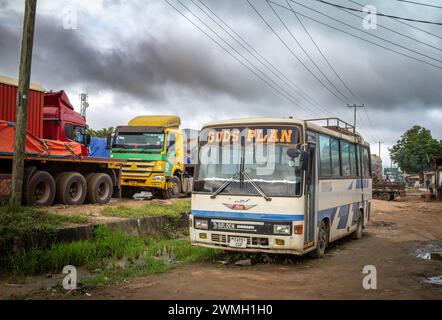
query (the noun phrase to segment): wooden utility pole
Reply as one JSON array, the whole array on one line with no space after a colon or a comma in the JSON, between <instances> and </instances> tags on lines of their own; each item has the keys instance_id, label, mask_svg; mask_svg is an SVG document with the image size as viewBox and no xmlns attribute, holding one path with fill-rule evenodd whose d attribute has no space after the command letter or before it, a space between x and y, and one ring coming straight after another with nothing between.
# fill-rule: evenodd
<instances>
[{"instance_id":1,"label":"wooden utility pole","mask_svg":"<svg viewBox=\"0 0 442 320\"><path fill-rule=\"evenodd\" d=\"M10 205L13 207L21 207L24 170L24 161L26 141L28 102L30 82L32 58L37 0L25 0L25 8L22 39L18 89L15 129L15 139L14 143L15 149L15 154L13 162L11 195L10 198Z\"/></svg>"},{"instance_id":2,"label":"wooden utility pole","mask_svg":"<svg viewBox=\"0 0 442 320\"><path fill-rule=\"evenodd\" d=\"M378 154L380 158L381 156L381 144L385 143L382 141L378 141L379 145L379 153Z\"/></svg>"},{"instance_id":3,"label":"wooden utility pole","mask_svg":"<svg viewBox=\"0 0 442 320\"><path fill-rule=\"evenodd\" d=\"M357 114L357 108L364 108L365 106L364 104L360 105L359 105L353 104L355 105L347 105L347 107L355 109L354 110L354 130L356 134L356 130Z\"/></svg>"}]
</instances>

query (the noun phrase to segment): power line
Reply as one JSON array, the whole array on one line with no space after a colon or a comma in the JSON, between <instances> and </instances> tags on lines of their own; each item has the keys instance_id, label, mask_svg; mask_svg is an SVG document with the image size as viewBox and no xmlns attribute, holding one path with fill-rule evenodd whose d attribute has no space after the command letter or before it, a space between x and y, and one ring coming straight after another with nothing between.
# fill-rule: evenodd
<instances>
[{"instance_id":1,"label":"power line","mask_svg":"<svg viewBox=\"0 0 442 320\"><path fill-rule=\"evenodd\" d=\"M442 69L442 67L436 65L429 62L409 55L393 49L389 48L377 43L346 31L338 28L329 24L322 22L316 19L301 13L298 11L293 10L276 2L270 1L270 2L287 10L295 12L299 15L308 19L316 22L320 24L328 27L335 30L346 34L379 47L403 56L416 61L421 62L430 66L440 69Z\"/></svg>"},{"instance_id":2,"label":"power line","mask_svg":"<svg viewBox=\"0 0 442 320\"><path fill-rule=\"evenodd\" d=\"M398 19L393 18L389 18L396 21L397 22L410 27L411 28L415 29L432 36L437 38L442 39L442 37L440 36L423 29L422 29L411 24ZM364 5L353 0L347 0L362 7L364 7ZM380 13L380 11L377 12Z\"/></svg>"},{"instance_id":3,"label":"power line","mask_svg":"<svg viewBox=\"0 0 442 320\"><path fill-rule=\"evenodd\" d=\"M431 7L435 8L442 9L442 6L439 6L431 4L417 2L413 1L405 0L397 0L395 1L401 2L413 4L422 6Z\"/></svg>"},{"instance_id":4,"label":"power line","mask_svg":"<svg viewBox=\"0 0 442 320\"><path fill-rule=\"evenodd\" d=\"M382 13L377 12L373 14L380 16L392 18L408 21L420 23L438 25L442 25L442 22L437 22L424 20L420 20L409 18L401 17L393 15L382 14ZM314 0L331 6L337 7L348 10L364 13L364 11L362 10L357 9L344 6L338 4L332 3L322 0Z\"/></svg>"},{"instance_id":5,"label":"power line","mask_svg":"<svg viewBox=\"0 0 442 320\"><path fill-rule=\"evenodd\" d=\"M206 9L222 23L222 25L214 19L202 8L193 0L191 0L193 4L197 6L206 16L214 22L236 42L248 52L257 61L261 64L280 80L313 106L321 110L321 112L326 112L326 110L294 83L289 79L277 68L270 62L265 58L248 42L232 28L220 17L207 5L202 1L198 0ZM232 34L233 33L238 38L235 38ZM241 41L237 40L240 39ZM245 43L246 45L242 44ZM266 63L262 62L265 61Z\"/></svg>"},{"instance_id":6,"label":"power line","mask_svg":"<svg viewBox=\"0 0 442 320\"><path fill-rule=\"evenodd\" d=\"M345 103L347 103L350 101L334 84L325 74L313 59L307 52L300 43L294 35L290 30L286 24L276 11L268 1L266 2L275 14L286 30L291 36L295 41L300 48L316 68L324 77L338 93L348 101L345 101L340 98L339 99Z\"/></svg>"},{"instance_id":7,"label":"power line","mask_svg":"<svg viewBox=\"0 0 442 320\"><path fill-rule=\"evenodd\" d=\"M284 45L289 51L301 64L319 83L336 97L340 100L344 101L338 96L331 90L313 73L304 63L293 51L274 29L261 14L253 5L249 0L246 0L249 4L267 26L276 36Z\"/></svg>"},{"instance_id":8,"label":"power line","mask_svg":"<svg viewBox=\"0 0 442 320\"><path fill-rule=\"evenodd\" d=\"M409 39L424 45L430 47L439 51L442 51L442 49L433 45L429 44L425 42L415 38L408 35L395 30L380 24L377 22L374 23L374 24L379 27L387 30L394 33L402 36ZM339 8L341 10L349 14L358 18L364 18L360 16L345 9Z\"/></svg>"},{"instance_id":9,"label":"power line","mask_svg":"<svg viewBox=\"0 0 442 320\"><path fill-rule=\"evenodd\" d=\"M376 35L366 31L361 30L351 25L333 17L322 12L305 5L293 0L290 0L290 1L319 14L339 23L346 26L359 32L362 32L373 37L394 45L403 49L422 56L440 63L442 63L442 60L437 59L404 46L393 42L389 40ZM322 0L315 0L318 1L322 2Z\"/></svg>"},{"instance_id":10,"label":"power line","mask_svg":"<svg viewBox=\"0 0 442 320\"><path fill-rule=\"evenodd\" d=\"M297 105L296 99L295 101L294 101L276 88L253 70L237 57L233 54L205 31L190 19L182 12L176 7L167 0L163 0L168 4L193 25L200 31L231 56L237 61L240 63L252 73L262 81L268 86L277 92L289 101L294 104Z\"/></svg>"},{"instance_id":11,"label":"power line","mask_svg":"<svg viewBox=\"0 0 442 320\"><path fill-rule=\"evenodd\" d=\"M305 32L308 36L320 54L337 77L343 85L355 99L361 102L360 100L353 92L344 81L341 76L340 76L332 65L326 57L322 50L321 50L316 42L298 15L294 12L293 11L294 16L295 16ZM293 9L290 4L291 3L287 0L286 0L289 7Z\"/></svg>"}]
</instances>

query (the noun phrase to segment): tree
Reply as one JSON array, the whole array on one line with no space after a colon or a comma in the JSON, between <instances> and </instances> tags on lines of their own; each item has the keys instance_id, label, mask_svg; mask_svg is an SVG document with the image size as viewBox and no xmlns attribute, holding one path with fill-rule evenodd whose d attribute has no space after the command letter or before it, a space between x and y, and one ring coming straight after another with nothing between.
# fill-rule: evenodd
<instances>
[{"instance_id":1,"label":"tree","mask_svg":"<svg viewBox=\"0 0 442 320\"><path fill-rule=\"evenodd\" d=\"M437 140L432 137L431 131L418 125L416 125L405 132L393 147L389 149L391 159L396 163L397 163L402 170L408 173L418 173L431 169L430 161L433 156L442 155L442 142Z\"/></svg>"},{"instance_id":2,"label":"tree","mask_svg":"<svg viewBox=\"0 0 442 320\"><path fill-rule=\"evenodd\" d=\"M87 129L87 134L88 134L93 137L106 138L108 134L113 134L114 132L114 127L109 127L108 129L104 128L100 130L96 130L92 129L91 128Z\"/></svg>"}]
</instances>

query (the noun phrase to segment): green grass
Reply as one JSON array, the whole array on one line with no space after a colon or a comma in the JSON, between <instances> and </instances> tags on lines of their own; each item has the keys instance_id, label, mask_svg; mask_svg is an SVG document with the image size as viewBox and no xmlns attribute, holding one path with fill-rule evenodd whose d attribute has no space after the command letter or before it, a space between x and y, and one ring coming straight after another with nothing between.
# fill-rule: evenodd
<instances>
[{"instance_id":1,"label":"green grass","mask_svg":"<svg viewBox=\"0 0 442 320\"><path fill-rule=\"evenodd\" d=\"M0 205L0 242L10 239L14 237L18 237L32 233L52 234L59 227L66 223L83 224L88 222L87 218L82 216L62 216L53 214L42 209L25 207L23 208L13 209L7 205Z\"/></svg>"},{"instance_id":2,"label":"green grass","mask_svg":"<svg viewBox=\"0 0 442 320\"><path fill-rule=\"evenodd\" d=\"M181 213L186 213L190 212L191 208L190 200L180 200L174 202L170 205L148 204L140 208L130 208L123 206L111 207L105 208L102 212L103 215L112 217L135 218L159 216L179 217Z\"/></svg>"},{"instance_id":3,"label":"green grass","mask_svg":"<svg viewBox=\"0 0 442 320\"><path fill-rule=\"evenodd\" d=\"M5 272L14 276L35 275L46 273L60 273L65 265L73 265L77 267L84 267L90 270L101 270L89 279L82 279L83 284L93 285L117 282L130 277L166 271L181 263L189 263L214 259L219 254L216 250L191 246L188 240L160 240L131 236L122 232L112 231L103 225L96 229L94 239L87 241L77 241L70 243L57 243L46 249L36 248L30 250L17 252L11 255L0 257L0 265Z\"/></svg>"}]
</instances>

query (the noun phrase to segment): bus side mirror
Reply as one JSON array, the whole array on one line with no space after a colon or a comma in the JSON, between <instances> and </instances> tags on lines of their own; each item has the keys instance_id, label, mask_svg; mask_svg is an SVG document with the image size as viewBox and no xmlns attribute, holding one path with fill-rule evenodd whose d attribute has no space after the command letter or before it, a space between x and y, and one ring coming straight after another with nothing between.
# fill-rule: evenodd
<instances>
[{"instance_id":1,"label":"bus side mirror","mask_svg":"<svg viewBox=\"0 0 442 320\"><path fill-rule=\"evenodd\" d=\"M106 145L106 149L109 150L111 149L112 139L112 133L111 135L110 133L106 135L106 140L107 138Z\"/></svg>"},{"instance_id":2,"label":"bus side mirror","mask_svg":"<svg viewBox=\"0 0 442 320\"><path fill-rule=\"evenodd\" d=\"M301 157L301 151L299 149L295 148L289 148L287 151L288 158L289 156L291 159L295 159L299 157L300 155Z\"/></svg>"}]
</instances>

